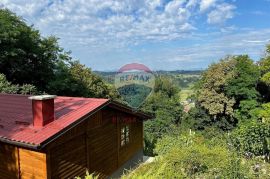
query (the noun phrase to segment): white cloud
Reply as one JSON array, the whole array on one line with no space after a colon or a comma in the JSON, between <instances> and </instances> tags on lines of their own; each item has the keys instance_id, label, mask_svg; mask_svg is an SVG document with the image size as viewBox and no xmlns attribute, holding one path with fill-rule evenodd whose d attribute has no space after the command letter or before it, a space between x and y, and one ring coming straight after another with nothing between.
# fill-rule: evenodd
<instances>
[{"instance_id":1,"label":"white cloud","mask_svg":"<svg viewBox=\"0 0 270 179\"><path fill-rule=\"evenodd\" d=\"M191 7L195 7L199 2L199 0L189 0L187 3L186 7L190 8Z\"/></svg>"},{"instance_id":2,"label":"white cloud","mask_svg":"<svg viewBox=\"0 0 270 179\"><path fill-rule=\"evenodd\" d=\"M186 34L188 29L191 31L194 29L189 22L190 14L189 10L185 8L184 3L185 1L174 0L166 4L161 0L150 1L138 0L115 1L109 0L95 0L91 1L79 0L75 1L71 0L67 0L63 1L59 0L49 1L25 0L5 1L0 2L3 6L8 8L22 16L31 24L33 24L43 32L43 34L53 34L58 36L66 42L76 38L89 39L89 45L96 45L99 43L102 47L104 44L113 43L128 44L147 39L157 40L157 41L176 38L180 38ZM160 11L155 8L163 6L164 11ZM71 42L75 45L83 41L79 41Z\"/></svg>"},{"instance_id":3,"label":"white cloud","mask_svg":"<svg viewBox=\"0 0 270 179\"><path fill-rule=\"evenodd\" d=\"M162 0L146 0L146 4L150 9L154 9L161 6L162 4Z\"/></svg>"},{"instance_id":4,"label":"white cloud","mask_svg":"<svg viewBox=\"0 0 270 179\"><path fill-rule=\"evenodd\" d=\"M217 0L201 0L200 5L200 11L203 12L207 10L211 7L215 5L216 1Z\"/></svg>"},{"instance_id":5,"label":"white cloud","mask_svg":"<svg viewBox=\"0 0 270 179\"><path fill-rule=\"evenodd\" d=\"M233 16L232 12L234 8L227 8L233 5L221 3L219 0L173 0L169 1L161 0L94 0L89 1L83 0L11 0L1 0L0 5L8 8L24 18L30 24L34 24L36 28L40 30L43 35L48 35L53 34L60 38L60 43L65 49L73 51L77 58L81 58L82 62L86 63L91 66L95 66L97 62L96 58L100 64L100 59L109 54L122 54L124 60L133 54L135 58L143 58L144 55L138 57L132 53L132 48L140 46L140 44L151 43L169 42L173 40L179 40L197 38L201 38L197 31L199 31L195 17L198 16L204 16L200 19L207 19L207 22L214 25L222 23ZM194 47L194 50L179 51L161 54L154 52L145 57L145 62L153 60L153 56L159 59L181 62L186 61L192 63L192 59L198 62L223 54L221 49L212 52L214 48L211 44L204 47ZM230 31L225 26L221 28ZM207 39L209 34L204 34Z\"/></svg>"},{"instance_id":6,"label":"white cloud","mask_svg":"<svg viewBox=\"0 0 270 179\"><path fill-rule=\"evenodd\" d=\"M190 33L196 30L196 25L192 18L201 11L212 7L217 4L216 0L174 0L167 2L163 0L101 0L94 0L90 1L80 0L26 0L2 0L0 3L2 6L10 9L27 20L28 24L34 24L43 34L48 35L52 34L61 38L64 44L69 43L76 46L80 43L87 44L93 46L102 46L106 45L117 46L111 44L117 44L121 46L127 44L135 44L141 41L149 40L160 41L185 38ZM218 9L208 16L208 21L212 24L221 20L212 18L213 13L217 13ZM223 13L227 14L227 18L231 17L229 13L230 9ZM86 41L76 39L88 39Z\"/></svg>"},{"instance_id":7,"label":"white cloud","mask_svg":"<svg viewBox=\"0 0 270 179\"><path fill-rule=\"evenodd\" d=\"M243 42L250 43L261 44L265 44L270 42L270 39L265 39L267 40L243 40Z\"/></svg>"},{"instance_id":8,"label":"white cloud","mask_svg":"<svg viewBox=\"0 0 270 179\"><path fill-rule=\"evenodd\" d=\"M264 55L265 45L270 42L270 29L254 30L247 30L239 29L233 33L225 34L221 32L219 33L207 34L211 37L211 41L207 43L194 44L190 46L186 47L182 47L177 49L169 50L167 52L163 52L167 56L167 60L173 63L182 62L182 63L195 64L202 61L205 64L209 64L212 62L217 61L222 58L223 58L227 55L234 55L247 54L256 60ZM160 55L160 59L166 59L165 56ZM202 34L202 38L205 36ZM198 36L201 36L199 33Z\"/></svg>"},{"instance_id":9,"label":"white cloud","mask_svg":"<svg viewBox=\"0 0 270 179\"><path fill-rule=\"evenodd\" d=\"M217 4L216 8L209 13L208 16L207 22L210 24L223 24L225 21L234 17L234 13L233 10L237 8L233 5L225 3L222 4L218 5Z\"/></svg>"}]
</instances>

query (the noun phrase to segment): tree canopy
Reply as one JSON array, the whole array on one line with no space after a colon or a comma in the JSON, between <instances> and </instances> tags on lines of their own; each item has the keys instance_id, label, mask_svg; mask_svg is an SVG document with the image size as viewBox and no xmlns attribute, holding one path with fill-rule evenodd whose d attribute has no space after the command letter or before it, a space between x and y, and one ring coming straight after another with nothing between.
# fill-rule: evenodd
<instances>
[{"instance_id":1,"label":"tree canopy","mask_svg":"<svg viewBox=\"0 0 270 179\"><path fill-rule=\"evenodd\" d=\"M200 81L197 86L197 107L205 109L212 120L211 124L212 123L224 129L230 129L234 127L236 123L242 120L249 119L253 116L253 118L255 114L253 110L258 107L261 99L260 94L258 91L258 84L260 80L261 73L260 72L260 67L252 60L246 55L240 55L238 56L230 56L226 58L221 60L217 63L210 65L208 69L204 72ZM264 59L262 64L267 64L268 62ZM264 67L262 68L265 70L268 68ZM197 110L198 113L202 110ZM194 116L198 115L195 112ZM208 122L210 120L206 118ZM204 124L203 120L201 123Z\"/></svg>"},{"instance_id":2,"label":"tree canopy","mask_svg":"<svg viewBox=\"0 0 270 179\"><path fill-rule=\"evenodd\" d=\"M15 85L8 81L7 80L5 76L6 75L4 75L0 73L0 93L17 94L36 94L38 93L36 87L32 85L28 84L25 84L21 86L19 85Z\"/></svg>"},{"instance_id":3,"label":"tree canopy","mask_svg":"<svg viewBox=\"0 0 270 179\"><path fill-rule=\"evenodd\" d=\"M150 97L147 98L142 107L143 110L149 113L151 113L156 117L152 120L146 121L144 127L145 125L145 151L147 155L153 155L153 149L156 142L158 138L161 138L163 134L170 132L171 128L175 125L179 125L183 116L183 107L179 100L179 95L180 89L174 84L172 80L165 76L158 76L156 79L154 90Z\"/></svg>"},{"instance_id":4,"label":"tree canopy","mask_svg":"<svg viewBox=\"0 0 270 179\"><path fill-rule=\"evenodd\" d=\"M46 37L42 37L39 32L32 26L27 25L25 21L7 9L0 9L0 72L6 76L7 80L14 84L22 85L25 84L30 84L35 86L38 91L59 95L89 97L118 98L119 96L112 86L110 86L99 77L92 73L91 69L79 63L79 61L74 61L69 54L72 52L67 52L58 45L58 38L52 36Z\"/></svg>"}]
</instances>

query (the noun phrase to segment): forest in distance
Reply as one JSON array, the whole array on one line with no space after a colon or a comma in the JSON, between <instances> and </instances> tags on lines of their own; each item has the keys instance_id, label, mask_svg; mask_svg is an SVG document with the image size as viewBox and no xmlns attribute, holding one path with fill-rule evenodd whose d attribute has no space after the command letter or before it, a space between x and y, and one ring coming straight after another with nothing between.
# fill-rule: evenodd
<instances>
[{"instance_id":1,"label":"forest in distance","mask_svg":"<svg viewBox=\"0 0 270 179\"><path fill-rule=\"evenodd\" d=\"M256 62L247 55L227 56L222 59L218 60L203 71L159 71L156 76L151 95L140 105L140 109L153 115L155 118L144 123L144 155L155 157L153 162L140 165L135 170L129 171L122 178L227 178L231 179L254 178L270 178L270 44L265 46L265 54ZM42 37L39 31L32 26L27 25L23 19L7 9L0 9L0 93L23 94L53 94L61 96L72 96L106 98L110 98L121 102L125 101L113 84L113 72L95 72L78 60L72 58L71 53L60 47L57 36ZM123 90L127 100L133 101L141 97L131 98L133 94L138 92L131 87L132 91ZM188 104L188 110L184 110ZM96 177L89 174L91 178Z\"/></svg>"}]
</instances>

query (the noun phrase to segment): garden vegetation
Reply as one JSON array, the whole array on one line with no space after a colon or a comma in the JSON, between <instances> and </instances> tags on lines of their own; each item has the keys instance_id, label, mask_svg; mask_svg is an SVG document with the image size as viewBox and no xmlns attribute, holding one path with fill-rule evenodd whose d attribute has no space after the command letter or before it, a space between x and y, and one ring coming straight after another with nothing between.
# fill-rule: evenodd
<instances>
[{"instance_id":1,"label":"garden vegetation","mask_svg":"<svg viewBox=\"0 0 270 179\"><path fill-rule=\"evenodd\" d=\"M187 113L176 113L175 109L180 110L180 105L175 103L171 103L175 94L166 96L163 101L159 93L154 94L145 104L146 107L151 106L150 110L155 114L156 118L152 121L148 121L145 125L146 135L145 139L146 153L155 156L155 161L149 164L142 164L136 170L126 174L123 178L236 178L270 178L270 102L269 97L270 83L269 79L270 69L270 44L266 48L265 56L259 61L255 63L248 55L229 56L211 65L203 73L201 78L195 86L195 94L193 97L196 106ZM164 96L168 89L161 87L160 91ZM168 109L167 113L158 112ZM175 88L168 91L173 91L178 90ZM168 86L173 87L173 83ZM151 101L156 98L155 102Z\"/></svg>"}]
</instances>

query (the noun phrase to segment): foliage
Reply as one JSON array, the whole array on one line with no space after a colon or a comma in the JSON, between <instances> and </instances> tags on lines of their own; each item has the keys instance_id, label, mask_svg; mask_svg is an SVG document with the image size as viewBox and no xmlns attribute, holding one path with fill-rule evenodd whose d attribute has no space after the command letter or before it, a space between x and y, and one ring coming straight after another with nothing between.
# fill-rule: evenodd
<instances>
[{"instance_id":1,"label":"foliage","mask_svg":"<svg viewBox=\"0 0 270 179\"><path fill-rule=\"evenodd\" d=\"M262 75L263 75L269 72L270 70L270 44L269 44L266 46L265 55L259 62L259 66L261 73L262 71Z\"/></svg>"},{"instance_id":2,"label":"foliage","mask_svg":"<svg viewBox=\"0 0 270 179\"><path fill-rule=\"evenodd\" d=\"M147 130L146 131L144 126L144 150L143 148L144 152L144 155L149 156L154 156L154 151L153 151L155 147L157 140L157 138L154 138L153 135L150 134L152 133L146 132ZM146 124L145 126L147 126Z\"/></svg>"},{"instance_id":3,"label":"foliage","mask_svg":"<svg viewBox=\"0 0 270 179\"><path fill-rule=\"evenodd\" d=\"M255 121L250 121L252 122L245 123L241 125L238 129L233 132L232 137L233 144L242 152L246 154L246 155L250 153L251 154L258 156L259 155L269 155L270 149L270 125L268 124Z\"/></svg>"},{"instance_id":4,"label":"foliage","mask_svg":"<svg viewBox=\"0 0 270 179\"><path fill-rule=\"evenodd\" d=\"M177 125L180 122L182 114L182 105L176 100L178 99L171 99L169 98L165 95L159 92L149 98L148 102L147 100L149 106L145 106L145 107L149 107L150 106L156 117L152 120L147 121L144 123L145 139L149 141L147 142L153 141L151 142L155 143L156 139L161 137L164 134L170 131L173 125ZM148 155L152 155L152 151L151 153L148 153ZM153 144L148 143L152 146L154 146L154 144ZM156 102L158 99L158 103Z\"/></svg>"},{"instance_id":5,"label":"foliage","mask_svg":"<svg viewBox=\"0 0 270 179\"><path fill-rule=\"evenodd\" d=\"M267 56L261 60L258 67L247 55L229 57L215 64L212 64L203 74L201 79L197 85L195 99L196 105L181 121L181 125L178 129L175 125L168 125L165 132L160 129L160 133L154 146L154 152L156 159L153 163L142 165L136 170L126 176L129 178L233 178L270 178L270 164L264 161L269 161L270 153L270 103L260 104L264 101L269 102L266 92L270 92L266 73L270 73L270 44L267 50ZM155 93L156 97L150 104L150 110L155 111L155 115L159 109L159 104L154 102L161 101L162 97ZM184 133L188 129L196 130L196 132L191 132ZM152 125L150 126L149 132L154 133ZM260 91L264 84L264 91ZM228 135L224 131L229 129ZM259 76L262 75L261 82Z\"/></svg>"},{"instance_id":6,"label":"foliage","mask_svg":"<svg viewBox=\"0 0 270 179\"><path fill-rule=\"evenodd\" d=\"M53 94L69 96L91 97L104 98L120 99L118 92L111 86L105 82L99 77L92 72L91 69L79 63L79 61L59 61L56 65L55 76L54 80L50 81L48 84L48 92Z\"/></svg>"},{"instance_id":7,"label":"foliage","mask_svg":"<svg viewBox=\"0 0 270 179\"><path fill-rule=\"evenodd\" d=\"M228 83L225 87L226 94L227 96L235 99L236 100L236 104L239 104L241 100L256 100L258 96L258 92L256 89L257 83L259 80L260 74L258 66L254 64L252 60L246 55L242 55L238 56L235 56L234 59L236 62L233 70L234 72L233 78L228 79Z\"/></svg>"},{"instance_id":8,"label":"foliage","mask_svg":"<svg viewBox=\"0 0 270 179\"><path fill-rule=\"evenodd\" d=\"M266 46L266 49L265 56L258 62L260 71L261 73L261 77L260 82L257 88L258 88L258 90L262 96L263 97L263 101L268 102L270 102L270 44Z\"/></svg>"},{"instance_id":9,"label":"foliage","mask_svg":"<svg viewBox=\"0 0 270 179\"><path fill-rule=\"evenodd\" d=\"M266 104L262 104L261 107L262 108L256 109L256 113L258 117L259 118L263 121L262 122L269 124L270 124L270 103L264 103Z\"/></svg>"},{"instance_id":10,"label":"foliage","mask_svg":"<svg viewBox=\"0 0 270 179\"><path fill-rule=\"evenodd\" d=\"M6 76L0 73L0 93L17 94L17 93L22 94L36 94L38 93L36 88L35 87L35 86L27 84L21 85L23 86L15 85L11 84L11 82L7 81L6 77L4 77Z\"/></svg>"},{"instance_id":11,"label":"foliage","mask_svg":"<svg viewBox=\"0 0 270 179\"><path fill-rule=\"evenodd\" d=\"M52 36L46 38L41 36L38 30L34 29L33 26L28 26L22 18L17 16L8 10L4 9L0 9L0 60L0 73L3 73L10 82L18 85L30 84L36 86L37 90L53 94L69 96L95 97L110 98L119 98L117 91L107 84L99 77L97 75L93 74L91 70L77 61L73 61L70 55L70 52L66 52L59 46L57 38ZM24 94L35 91L34 87L28 85L19 90L9 88L10 92L15 93L19 91ZM16 88L16 86L12 86L11 87Z\"/></svg>"},{"instance_id":12,"label":"foliage","mask_svg":"<svg viewBox=\"0 0 270 179\"><path fill-rule=\"evenodd\" d=\"M91 69L81 64L77 61L73 61L65 62L61 61L57 63L55 75L55 79L48 84L49 88L49 93L60 95L71 96L95 97L108 98L119 98L117 91L107 84L99 77L92 73Z\"/></svg>"},{"instance_id":13,"label":"foliage","mask_svg":"<svg viewBox=\"0 0 270 179\"><path fill-rule=\"evenodd\" d=\"M206 139L202 135L192 132L188 133L176 133L164 136L163 138L158 140L156 149L154 150L158 153L158 157L150 164L143 164L133 171L122 178L240 178L252 178L269 177L270 173L268 164L264 164L261 160L248 160L243 158L227 144L225 139L218 138L212 137L212 139ZM261 166L258 169L257 166Z\"/></svg>"},{"instance_id":14,"label":"foliage","mask_svg":"<svg viewBox=\"0 0 270 179\"><path fill-rule=\"evenodd\" d=\"M269 72L265 74L264 74L261 79L262 83L263 82L268 86L270 86L270 73Z\"/></svg>"},{"instance_id":15,"label":"foliage","mask_svg":"<svg viewBox=\"0 0 270 179\"><path fill-rule=\"evenodd\" d=\"M229 130L234 128L239 121L243 120L247 120L251 118L256 118L255 111L253 110L259 106L259 92L257 91L257 87L260 76L260 72L258 66L246 55L236 56L228 57L215 64L212 64L203 74L202 78L198 84L197 89L197 107L205 109L210 118L202 121L201 129L205 128L205 125L210 125L217 126L224 130ZM196 110L191 113L191 117L196 117L196 113L198 116L202 110Z\"/></svg>"},{"instance_id":16,"label":"foliage","mask_svg":"<svg viewBox=\"0 0 270 179\"><path fill-rule=\"evenodd\" d=\"M19 85L12 85L11 82L8 82L5 76L6 75L0 74L0 92L3 93L15 93L17 92L19 87L17 86Z\"/></svg>"},{"instance_id":17,"label":"foliage","mask_svg":"<svg viewBox=\"0 0 270 179\"><path fill-rule=\"evenodd\" d=\"M259 103L255 100L243 100L241 101L240 102L238 110L237 108L234 115L235 119L236 118L241 122L243 122L254 119L257 119L258 117L257 112L258 114L258 109Z\"/></svg>"},{"instance_id":18,"label":"foliage","mask_svg":"<svg viewBox=\"0 0 270 179\"><path fill-rule=\"evenodd\" d=\"M30 84L25 84L21 86L19 92L16 93L27 95L25 94L33 94L31 95L35 94L38 94L38 92L35 86L34 86Z\"/></svg>"},{"instance_id":19,"label":"foliage","mask_svg":"<svg viewBox=\"0 0 270 179\"><path fill-rule=\"evenodd\" d=\"M153 155L153 148L157 139L163 135L171 130L172 126L180 124L181 118L183 114L183 107L180 103L178 94L179 90L171 81L166 78L160 77L162 78L157 78L157 82L155 83L155 87L154 92L145 102L143 106L143 110L150 113L154 114L155 118L144 123L145 139L145 151L147 155Z\"/></svg>"},{"instance_id":20,"label":"foliage","mask_svg":"<svg viewBox=\"0 0 270 179\"><path fill-rule=\"evenodd\" d=\"M1 30L0 39L0 72L6 75L7 79L13 83L22 85L23 84L31 84L35 85L38 89L43 91L46 90L46 85L49 81L53 80L54 74L54 70L55 62L65 57L65 52L59 47L57 42L57 38L53 37L44 38L40 36L39 31L34 29L32 26L27 26L23 19L17 16L13 13L5 9L0 9L0 32Z\"/></svg>"},{"instance_id":21,"label":"foliage","mask_svg":"<svg viewBox=\"0 0 270 179\"><path fill-rule=\"evenodd\" d=\"M172 78L174 82L175 83L183 89L183 88L187 88L191 86L192 84L196 82L200 79L200 75L196 75L192 74L186 75L181 74L179 75L172 75Z\"/></svg>"},{"instance_id":22,"label":"foliage","mask_svg":"<svg viewBox=\"0 0 270 179\"><path fill-rule=\"evenodd\" d=\"M82 92L81 96L91 97L114 97L115 94L110 94L109 86L106 85L102 80L102 79L92 73L90 69L84 65L81 64L77 61L76 61L71 64L69 71L69 72L71 76L77 83L79 88L76 89L79 89L77 90Z\"/></svg>"},{"instance_id":23,"label":"foliage","mask_svg":"<svg viewBox=\"0 0 270 179\"><path fill-rule=\"evenodd\" d=\"M198 105L197 105L189 111L188 114L183 120L181 124L182 128L184 129L188 129L190 128L196 130L203 130L212 125L212 120L210 116L208 114L206 110L202 108Z\"/></svg>"},{"instance_id":24,"label":"foliage","mask_svg":"<svg viewBox=\"0 0 270 179\"><path fill-rule=\"evenodd\" d=\"M170 98L176 95L179 91L180 90L177 85L175 85L172 79L167 76L158 76L155 81L155 83L154 92L156 93L160 92L164 94Z\"/></svg>"},{"instance_id":25,"label":"foliage","mask_svg":"<svg viewBox=\"0 0 270 179\"><path fill-rule=\"evenodd\" d=\"M233 107L235 103L235 102L234 98L230 98L225 95L225 91L224 90L227 84L228 79L232 78L234 74L233 69L235 65L235 59L234 61L233 59L229 57L225 59L216 64L212 64L208 69L208 70L203 73L202 78L200 82L198 93L198 103L204 108L208 111L208 113L216 118L219 115L225 116L224 115L232 116L233 112Z\"/></svg>"},{"instance_id":26,"label":"foliage","mask_svg":"<svg viewBox=\"0 0 270 179\"><path fill-rule=\"evenodd\" d=\"M98 179L99 178L97 174L97 176L93 174L90 174L87 170L86 172L86 176L82 178L80 177L75 177L75 179Z\"/></svg>"}]
</instances>

